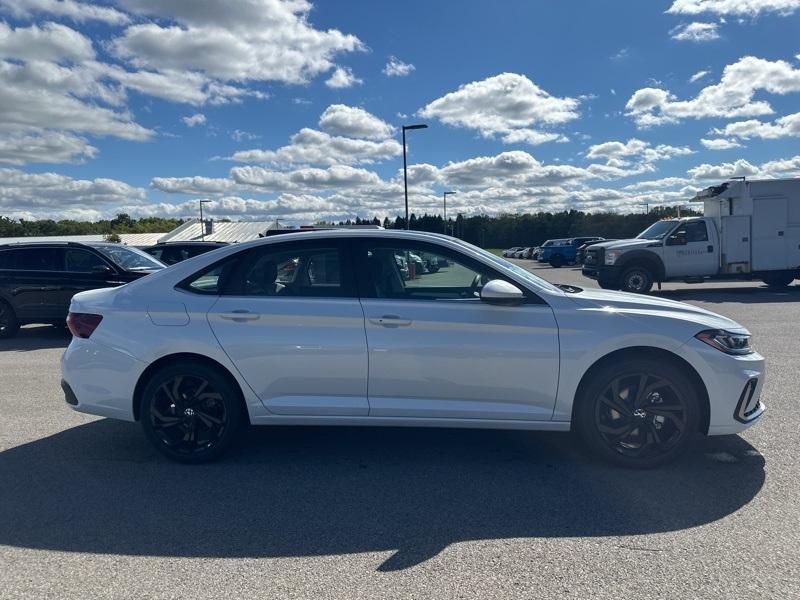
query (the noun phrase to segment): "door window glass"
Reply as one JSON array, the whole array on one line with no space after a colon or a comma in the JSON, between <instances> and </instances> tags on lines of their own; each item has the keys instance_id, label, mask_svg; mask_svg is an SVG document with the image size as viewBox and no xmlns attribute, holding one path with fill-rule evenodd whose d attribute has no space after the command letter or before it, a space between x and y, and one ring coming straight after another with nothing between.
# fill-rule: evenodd
<instances>
[{"instance_id":1,"label":"door window glass","mask_svg":"<svg viewBox=\"0 0 800 600\"><path fill-rule=\"evenodd\" d=\"M72 249L66 250L66 270L73 272L90 273L96 268L107 267L106 263L99 257L92 253L84 250Z\"/></svg>"},{"instance_id":2,"label":"door window glass","mask_svg":"<svg viewBox=\"0 0 800 600\"><path fill-rule=\"evenodd\" d=\"M687 223L682 229L685 233L687 243L696 242L703 242L708 241L707 227L705 221L695 221Z\"/></svg>"},{"instance_id":3,"label":"door window glass","mask_svg":"<svg viewBox=\"0 0 800 600\"><path fill-rule=\"evenodd\" d=\"M367 260L369 281L367 293L374 292L374 297L385 298L431 300L457 300L478 299L483 285L493 278L490 269L482 266L472 265L470 261L453 256L448 253L433 252L426 248L409 244L403 244L395 247L372 247L367 249Z\"/></svg>"},{"instance_id":4,"label":"door window glass","mask_svg":"<svg viewBox=\"0 0 800 600\"><path fill-rule=\"evenodd\" d=\"M16 268L20 270L43 271L62 271L64 268L64 255L62 249L52 248L28 248L17 250L16 263Z\"/></svg>"},{"instance_id":5,"label":"door window glass","mask_svg":"<svg viewBox=\"0 0 800 600\"><path fill-rule=\"evenodd\" d=\"M261 296L331 296L336 297L350 295L343 284L341 274L341 256L338 249L330 247L299 247L294 248L283 246L276 248L267 247L249 252L245 256L225 292L230 295Z\"/></svg>"}]
</instances>

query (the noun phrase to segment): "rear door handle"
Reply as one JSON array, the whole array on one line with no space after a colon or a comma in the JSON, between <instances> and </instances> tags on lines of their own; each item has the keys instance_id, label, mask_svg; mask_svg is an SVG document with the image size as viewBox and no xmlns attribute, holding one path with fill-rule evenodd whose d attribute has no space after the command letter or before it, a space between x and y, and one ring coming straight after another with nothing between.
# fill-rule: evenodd
<instances>
[{"instance_id":1,"label":"rear door handle","mask_svg":"<svg viewBox=\"0 0 800 600\"><path fill-rule=\"evenodd\" d=\"M412 320L403 318L398 315L388 314L389 315L384 315L378 318L370 318L369 321L373 324L388 327L398 327L411 325Z\"/></svg>"},{"instance_id":2,"label":"rear door handle","mask_svg":"<svg viewBox=\"0 0 800 600\"><path fill-rule=\"evenodd\" d=\"M227 313L220 313L219 316L221 319L230 320L238 322L243 322L247 321L256 320L260 318L260 314L251 313L250 311L242 309L238 309Z\"/></svg>"}]
</instances>

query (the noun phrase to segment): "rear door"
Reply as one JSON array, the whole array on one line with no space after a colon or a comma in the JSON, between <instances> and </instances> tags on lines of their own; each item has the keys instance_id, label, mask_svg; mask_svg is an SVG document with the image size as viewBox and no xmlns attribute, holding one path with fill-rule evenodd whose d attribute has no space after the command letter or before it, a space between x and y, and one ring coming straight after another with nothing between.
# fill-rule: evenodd
<instances>
[{"instance_id":1,"label":"rear door","mask_svg":"<svg viewBox=\"0 0 800 600\"><path fill-rule=\"evenodd\" d=\"M338 239L268 244L237 254L236 263L225 277L219 299L208 313L208 320L217 339L243 377L271 412L283 415L317 415L322 416L367 415L369 411L367 396L367 354L363 312L357 296L347 244ZM200 277L196 285L209 287L209 279Z\"/></svg>"},{"instance_id":2,"label":"rear door","mask_svg":"<svg viewBox=\"0 0 800 600\"><path fill-rule=\"evenodd\" d=\"M40 319L44 321L56 320L62 317L60 296L64 272L63 247L23 247L14 249L13 267L9 281L11 301L18 316L24 320Z\"/></svg>"},{"instance_id":3,"label":"rear door","mask_svg":"<svg viewBox=\"0 0 800 600\"><path fill-rule=\"evenodd\" d=\"M773 198L757 198L753 200L752 234L753 238L752 251L753 271L768 270L780 270L790 267L786 250L787 206L787 200L784 196Z\"/></svg>"},{"instance_id":4,"label":"rear door","mask_svg":"<svg viewBox=\"0 0 800 600\"><path fill-rule=\"evenodd\" d=\"M505 278L493 269L461 253L433 244L408 240L377 239L360 240L355 246L369 352L369 399L371 416L515 420L550 420L554 407L559 365L558 328L551 308L531 293L528 303L516 306L491 305L481 301L479 295L481 287L492 278ZM409 254L440 256L442 266L435 272L406 274L398 267Z\"/></svg>"}]
</instances>

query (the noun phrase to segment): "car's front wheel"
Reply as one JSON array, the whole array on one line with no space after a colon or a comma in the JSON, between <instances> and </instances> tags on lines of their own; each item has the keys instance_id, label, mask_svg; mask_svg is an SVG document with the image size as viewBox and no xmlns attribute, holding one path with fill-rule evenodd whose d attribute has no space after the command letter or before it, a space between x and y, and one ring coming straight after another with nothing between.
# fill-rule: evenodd
<instances>
[{"instance_id":1,"label":"car's front wheel","mask_svg":"<svg viewBox=\"0 0 800 600\"><path fill-rule=\"evenodd\" d=\"M701 407L699 393L682 371L666 361L643 358L625 360L597 371L583 387L575 406L573 427L589 451L621 466L632 468L652 468L673 461L688 449L697 435Z\"/></svg>"},{"instance_id":2,"label":"car's front wheel","mask_svg":"<svg viewBox=\"0 0 800 600\"><path fill-rule=\"evenodd\" d=\"M174 460L189 463L200 463L212 460L220 456L241 438L247 422L240 392L228 378L217 370L202 364L190 362L181 362L162 369L155 373L145 387L141 397L140 416L143 428L148 438L161 453Z\"/></svg>"}]
</instances>

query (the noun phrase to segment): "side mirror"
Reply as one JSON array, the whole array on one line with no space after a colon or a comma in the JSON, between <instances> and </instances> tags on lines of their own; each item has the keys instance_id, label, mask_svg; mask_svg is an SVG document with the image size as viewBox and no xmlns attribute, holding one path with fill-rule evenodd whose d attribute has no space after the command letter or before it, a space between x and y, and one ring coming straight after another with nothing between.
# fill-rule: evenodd
<instances>
[{"instance_id":1,"label":"side mirror","mask_svg":"<svg viewBox=\"0 0 800 600\"><path fill-rule=\"evenodd\" d=\"M687 245L687 240L684 232L679 232L681 233L674 234L670 236L667 241L667 245Z\"/></svg>"},{"instance_id":2,"label":"side mirror","mask_svg":"<svg viewBox=\"0 0 800 600\"><path fill-rule=\"evenodd\" d=\"M503 280L497 279L488 281L482 288L480 295L482 301L491 304L510 306L520 304L524 301L525 297L522 291L514 285Z\"/></svg>"},{"instance_id":3,"label":"side mirror","mask_svg":"<svg viewBox=\"0 0 800 600\"><path fill-rule=\"evenodd\" d=\"M113 272L113 271L109 266L105 265L96 265L92 267L92 273L99 274L108 274Z\"/></svg>"}]
</instances>

